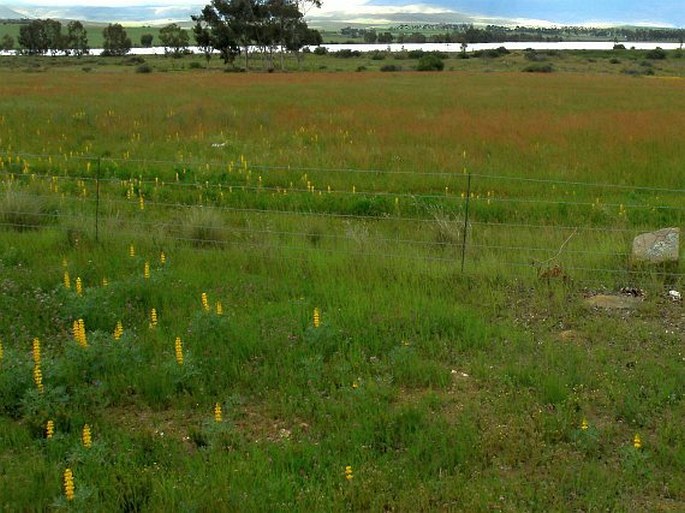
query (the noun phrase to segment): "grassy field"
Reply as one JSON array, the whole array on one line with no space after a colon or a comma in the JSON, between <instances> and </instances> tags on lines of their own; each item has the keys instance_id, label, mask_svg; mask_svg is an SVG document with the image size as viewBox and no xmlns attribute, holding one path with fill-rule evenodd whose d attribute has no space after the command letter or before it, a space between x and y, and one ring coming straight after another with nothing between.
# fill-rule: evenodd
<instances>
[{"instance_id":1,"label":"grassy field","mask_svg":"<svg viewBox=\"0 0 685 513\"><path fill-rule=\"evenodd\" d=\"M519 54L491 62L512 62L510 71L485 72L486 61L450 59L445 73L322 71L355 61L307 55L315 71L296 73L223 73L219 68L191 69L187 60L148 59L154 72L143 74L117 60L84 60L82 64L9 59L0 61L0 313L0 509L7 511L401 511L528 512L571 511L677 512L685 509L685 376L683 303L669 300L668 290L683 290L683 266L631 272L626 254L636 233L685 222L682 183L685 82L664 71L682 61L668 58L655 77L596 72L591 66L613 67L571 55L553 57L559 73L520 73L527 59ZM597 293L618 293L621 286L641 289L642 299L634 310L588 308L585 299Z\"/></svg>"}]
</instances>

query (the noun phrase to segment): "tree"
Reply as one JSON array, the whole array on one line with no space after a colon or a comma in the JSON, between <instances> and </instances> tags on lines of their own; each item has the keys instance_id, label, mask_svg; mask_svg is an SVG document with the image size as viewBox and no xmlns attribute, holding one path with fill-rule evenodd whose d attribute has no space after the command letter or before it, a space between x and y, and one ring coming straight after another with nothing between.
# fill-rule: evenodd
<instances>
[{"instance_id":1,"label":"tree","mask_svg":"<svg viewBox=\"0 0 685 513\"><path fill-rule=\"evenodd\" d=\"M307 5L320 6L320 2L316 0L212 0L211 4L205 6L200 15L191 17L196 24L193 31L197 43L204 49L212 48L218 51L226 64L233 63L236 56L243 52L245 59L245 68L249 65L248 54L251 46L256 45L269 52L269 58L278 46L289 51L299 51L307 41L316 38L314 32L309 32L300 7ZM204 50L209 60L210 52Z\"/></svg>"},{"instance_id":2,"label":"tree","mask_svg":"<svg viewBox=\"0 0 685 513\"><path fill-rule=\"evenodd\" d=\"M72 21L67 26L67 37L66 52L73 52L74 56L80 57L89 53L90 49L88 43L87 33L84 27L80 21Z\"/></svg>"},{"instance_id":3,"label":"tree","mask_svg":"<svg viewBox=\"0 0 685 513\"><path fill-rule=\"evenodd\" d=\"M125 55L130 51L131 45L131 41L121 24L116 23L114 24L109 24L103 31L103 36L104 40L103 45L104 50L102 55L109 56L121 56Z\"/></svg>"},{"instance_id":4,"label":"tree","mask_svg":"<svg viewBox=\"0 0 685 513\"><path fill-rule=\"evenodd\" d=\"M165 53L170 53L176 57L180 57L187 49L189 42L189 36L188 32L175 23L173 23L160 29L159 36L160 42L165 46Z\"/></svg>"},{"instance_id":5,"label":"tree","mask_svg":"<svg viewBox=\"0 0 685 513\"><path fill-rule=\"evenodd\" d=\"M394 36L389 32L383 32L385 33L378 34L378 40L377 38L378 43L391 44L394 40Z\"/></svg>"},{"instance_id":6,"label":"tree","mask_svg":"<svg viewBox=\"0 0 685 513\"><path fill-rule=\"evenodd\" d=\"M66 39L62 33L62 26L60 22L52 19L43 20L45 34L48 48L53 56L60 52L65 50L66 44Z\"/></svg>"},{"instance_id":7,"label":"tree","mask_svg":"<svg viewBox=\"0 0 685 513\"><path fill-rule=\"evenodd\" d=\"M15 46L15 42L13 37L8 34L5 34L0 41L0 50L5 51L9 51L13 50Z\"/></svg>"},{"instance_id":8,"label":"tree","mask_svg":"<svg viewBox=\"0 0 685 513\"><path fill-rule=\"evenodd\" d=\"M210 57L206 49L210 47L218 51L225 64L233 64L236 57L240 54L240 50L237 32L235 26L233 13L232 13L227 0L212 0L212 3L204 7L200 15L192 16L193 21L196 23L193 30L198 45L205 49L205 54L208 60Z\"/></svg>"},{"instance_id":9,"label":"tree","mask_svg":"<svg viewBox=\"0 0 685 513\"><path fill-rule=\"evenodd\" d=\"M372 44L377 42L378 38L377 34L375 30L371 29L372 30L366 30L364 33L364 42L368 44Z\"/></svg>"},{"instance_id":10,"label":"tree","mask_svg":"<svg viewBox=\"0 0 685 513\"><path fill-rule=\"evenodd\" d=\"M152 46L153 39L153 35L148 33L144 34L142 34L140 40L142 46L148 48Z\"/></svg>"},{"instance_id":11,"label":"tree","mask_svg":"<svg viewBox=\"0 0 685 513\"><path fill-rule=\"evenodd\" d=\"M22 51L30 55L41 55L46 53L49 47L48 41L45 29L45 23L41 20L34 20L29 23L21 26L19 33L18 41Z\"/></svg>"},{"instance_id":12,"label":"tree","mask_svg":"<svg viewBox=\"0 0 685 513\"><path fill-rule=\"evenodd\" d=\"M197 22L193 29L194 37L197 45L202 51L205 56L207 63L207 68L209 68L209 63L214 49L212 35L207 27L199 22Z\"/></svg>"}]
</instances>

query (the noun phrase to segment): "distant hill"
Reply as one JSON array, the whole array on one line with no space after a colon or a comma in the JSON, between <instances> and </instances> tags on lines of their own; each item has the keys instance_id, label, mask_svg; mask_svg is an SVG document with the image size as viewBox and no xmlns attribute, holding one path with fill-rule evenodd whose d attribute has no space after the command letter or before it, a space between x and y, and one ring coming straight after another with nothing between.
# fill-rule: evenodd
<instances>
[{"instance_id":1,"label":"distant hill","mask_svg":"<svg viewBox=\"0 0 685 513\"><path fill-rule=\"evenodd\" d=\"M191 15L200 13L202 6L181 6L104 7L83 5L64 7L41 7L37 6L15 7L11 9L0 6L0 18L12 19L21 18L76 20L107 23L116 22L124 24L158 24L190 21ZM10 13L14 14L13 18L4 15L5 9Z\"/></svg>"},{"instance_id":2,"label":"distant hill","mask_svg":"<svg viewBox=\"0 0 685 513\"><path fill-rule=\"evenodd\" d=\"M6 6L0 5L0 20L13 20L24 19L28 17Z\"/></svg>"}]
</instances>

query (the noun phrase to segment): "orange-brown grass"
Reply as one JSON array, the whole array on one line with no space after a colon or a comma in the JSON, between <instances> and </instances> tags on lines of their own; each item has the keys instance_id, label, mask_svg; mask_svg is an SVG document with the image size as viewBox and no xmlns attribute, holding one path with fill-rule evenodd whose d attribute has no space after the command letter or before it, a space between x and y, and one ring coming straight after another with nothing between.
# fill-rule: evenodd
<instances>
[{"instance_id":1,"label":"orange-brown grass","mask_svg":"<svg viewBox=\"0 0 685 513\"><path fill-rule=\"evenodd\" d=\"M120 158L226 162L243 156L252 165L283 165L322 168L365 168L418 171L467 171L481 173L679 187L680 167L685 158L685 149L679 140L684 128L685 82L617 76L595 76L575 74L539 75L512 73L483 74L450 72L441 74L387 73L286 74L158 73L143 75L120 71L85 74L65 71L36 74L2 72L0 91L0 148L29 153L107 155ZM226 143L221 149L212 148L212 143Z\"/></svg>"}]
</instances>

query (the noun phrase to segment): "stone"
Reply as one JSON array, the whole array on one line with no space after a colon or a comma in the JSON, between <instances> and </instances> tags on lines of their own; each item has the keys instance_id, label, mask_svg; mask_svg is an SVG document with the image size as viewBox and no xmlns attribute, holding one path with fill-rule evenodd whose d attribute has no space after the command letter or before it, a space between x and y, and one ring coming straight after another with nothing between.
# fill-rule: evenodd
<instances>
[{"instance_id":1,"label":"stone","mask_svg":"<svg viewBox=\"0 0 685 513\"><path fill-rule=\"evenodd\" d=\"M679 259L679 242L680 228L666 228L653 232L641 234L634 238L632 250L632 259L634 263L660 264L675 263L677 264Z\"/></svg>"},{"instance_id":2,"label":"stone","mask_svg":"<svg viewBox=\"0 0 685 513\"><path fill-rule=\"evenodd\" d=\"M639 298L628 296L604 295L596 295L585 300L586 304L591 307L603 308L609 310L629 310L638 308L643 301Z\"/></svg>"}]
</instances>

